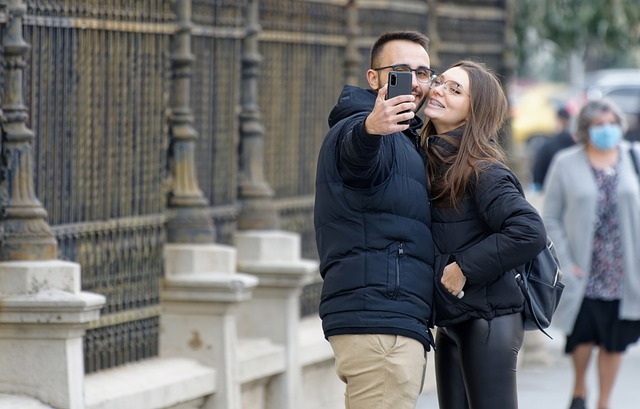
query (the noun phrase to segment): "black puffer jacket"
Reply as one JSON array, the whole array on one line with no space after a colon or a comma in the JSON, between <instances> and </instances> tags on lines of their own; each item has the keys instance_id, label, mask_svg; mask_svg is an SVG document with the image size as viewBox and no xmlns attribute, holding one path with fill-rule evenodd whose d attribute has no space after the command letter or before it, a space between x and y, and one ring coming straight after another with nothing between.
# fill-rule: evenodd
<instances>
[{"instance_id":1,"label":"black puffer jacket","mask_svg":"<svg viewBox=\"0 0 640 409\"><path fill-rule=\"evenodd\" d=\"M436 326L448 326L473 318L483 318L489 320L497 316L523 311L523 296L515 280L513 270L535 257L544 248L546 241L546 231L541 218L537 211L525 198L517 177L508 168L495 163L480 173L477 185L472 182L458 210L432 207L432 232L436 245L435 320ZM448 292L441 282L444 267L453 261L457 262L467 279L464 289L465 295L461 300ZM435 137L442 144L442 139Z\"/></svg>"},{"instance_id":2,"label":"black puffer jacket","mask_svg":"<svg viewBox=\"0 0 640 409\"><path fill-rule=\"evenodd\" d=\"M390 334L407 336L422 342L427 350L433 342L429 327L432 310L434 249L429 226L431 222L428 198L424 157L418 145L416 130L421 127L423 121L415 120L410 130L400 133L383 136L368 135L364 129L364 120L373 108L376 94L360 88L346 86L329 118L331 129L325 139L319 155L316 181L315 222L317 245L320 258L320 272L324 280L321 297L320 312L325 336L344 334Z\"/></svg>"}]
</instances>

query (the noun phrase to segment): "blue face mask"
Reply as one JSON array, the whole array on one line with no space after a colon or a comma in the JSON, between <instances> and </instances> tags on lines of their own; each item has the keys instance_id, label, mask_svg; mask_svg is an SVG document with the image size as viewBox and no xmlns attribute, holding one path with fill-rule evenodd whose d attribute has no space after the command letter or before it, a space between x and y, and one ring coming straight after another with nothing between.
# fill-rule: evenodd
<instances>
[{"instance_id":1,"label":"blue face mask","mask_svg":"<svg viewBox=\"0 0 640 409\"><path fill-rule=\"evenodd\" d=\"M591 143L597 148L604 150L610 149L616 146L622 138L622 127L618 124L605 124L601 125L593 126L589 128L589 135Z\"/></svg>"}]
</instances>

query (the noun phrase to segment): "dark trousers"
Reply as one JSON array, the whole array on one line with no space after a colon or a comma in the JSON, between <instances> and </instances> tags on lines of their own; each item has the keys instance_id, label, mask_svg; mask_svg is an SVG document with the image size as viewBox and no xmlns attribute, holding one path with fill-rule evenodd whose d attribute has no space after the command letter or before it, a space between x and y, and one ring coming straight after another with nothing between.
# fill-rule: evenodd
<instances>
[{"instance_id":1,"label":"dark trousers","mask_svg":"<svg viewBox=\"0 0 640 409\"><path fill-rule=\"evenodd\" d=\"M437 328L435 363L437 390L440 409L518 409L517 390L517 363L518 353L522 345L524 336L523 321L521 313L497 317L490 321L482 319L473 319L453 326Z\"/></svg>"}]
</instances>

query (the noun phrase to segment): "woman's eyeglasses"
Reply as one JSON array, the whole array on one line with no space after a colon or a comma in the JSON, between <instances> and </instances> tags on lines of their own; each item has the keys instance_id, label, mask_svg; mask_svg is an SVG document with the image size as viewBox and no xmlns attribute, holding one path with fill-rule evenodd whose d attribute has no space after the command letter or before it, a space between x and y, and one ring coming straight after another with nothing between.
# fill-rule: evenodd
<instances>
[{"instance_id":1,"label":"woman's eyeglasses","mask_svg":"<svg viewBox=\"0 0 640 409\"><path fill-rule=\"evenodd\" d=\"M437 87L442 86L445 93L452 95L460 95L463 93L470 97L468 92L462 87L462 85L452 80L445 80L441 77L436 77L431 80L430 86L429 84L430 89Z\"/></svg>"},{"instance_id":2,"label":"woman's eyeglasses","mask_svg":"<svg viewBox=\"0 0 640 409\"><path fill-rule=\"evenodd\" d=\"M414 69L404 64L397 64L399 65L385 66L386 67L372 68L377 71L379 70L390 69L393 71L404 72L415 72L416 78L418 82L427 84L435 74L435 70L429 68L423 67Z\"/></svg>"}]
</instances>

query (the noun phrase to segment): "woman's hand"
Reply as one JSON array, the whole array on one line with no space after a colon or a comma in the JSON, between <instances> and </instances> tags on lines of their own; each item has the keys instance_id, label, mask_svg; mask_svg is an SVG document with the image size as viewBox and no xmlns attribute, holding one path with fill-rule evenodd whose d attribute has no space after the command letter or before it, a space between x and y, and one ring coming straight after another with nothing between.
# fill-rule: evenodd
<instances>
[{"instance_id":1,"label":"woman's hand","mask_svg":"<svg viewBox=\"0 0 640 409\"><path fill-rule=\"evenodd\" d=\"M452 294L461 298L463 294L462 290L466 282L466 278L457 263L453 262L445 267L441 281L446 290Z\"/></svg>"}]
</instances>

